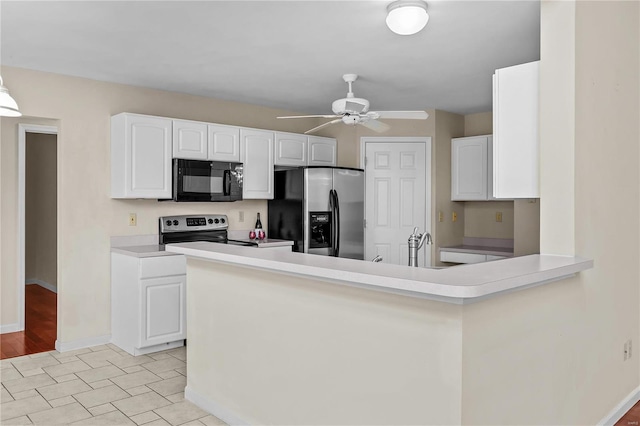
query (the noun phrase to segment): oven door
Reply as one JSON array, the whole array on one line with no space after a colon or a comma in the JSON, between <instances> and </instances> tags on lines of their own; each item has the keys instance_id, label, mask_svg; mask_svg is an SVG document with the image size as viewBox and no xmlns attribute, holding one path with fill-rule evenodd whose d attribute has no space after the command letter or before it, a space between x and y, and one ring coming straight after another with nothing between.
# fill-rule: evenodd
<instances>
[{"instance_id":1,"label":"oven door","mask_svg":"<svg viewBox=\"0 0 640 426\"><path fill-rule=\"evenodd\" d=\"M173 201L189 201L193 202L202 201L234 201L242 199L242 163L226 163L196 160L173 159Z\"/></svg>"}]
</instances>

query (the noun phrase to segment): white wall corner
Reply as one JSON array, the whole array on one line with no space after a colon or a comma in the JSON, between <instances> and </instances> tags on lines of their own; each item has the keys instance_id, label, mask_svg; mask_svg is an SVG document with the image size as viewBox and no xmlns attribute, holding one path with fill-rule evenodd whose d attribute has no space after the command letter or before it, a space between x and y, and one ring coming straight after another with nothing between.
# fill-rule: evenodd
<instances>
[{"instance_id":1,"label":"white wall corner","mask_svg":"<svg viewBox=\"0 0 640 426\"><path fill-rule=\"evenodd\" d=\"M11 323L13 324L0 325L0 334L10 333L22 331L25 329L21 328L19 323Z\"/></svg>"},{"instance_id":2,"label":"white wall corner","mask_svg":"<svg viewBox=\"0 0 640 426\"><path fill-rule=\"evenodd\" d=\"M187 385L184 393L185 399L191 402L202 409L210 413L216 417L222 420L229 425L248 425L249 423L241 419L234 413L230 410L217 402L207 398L197 392Z\"/></svg>"},{"instance_id":3,"label":"white wall corner","mask_svg":"<svg viewBox=\"0 0 640 426\"><path fill-rule=\"evenodd\" d=\"M25 281L25 285L29 285L33 284L38 285L54 293L57 293L57 288L56 286L41 280L37 279L26 279Z\"/></svg>"},{"instance_id":4,"label":"white wall corner","mask_svg":"<svg viewBox=\"0 0 640 426\"><path fill-rule=\"evenodd\" d=\"M55 345L55 349L59 352L65 352L73 350L91 347L105 344L110 343L111 339L111 335L104 335L102 336L98 336L82 339L67 342L63 342L59 340L56 340Z\"/></svg>"},{"instance_id":5,"label":"white wall corner","mask_svg":"<svg viewBox=\"0 0 640 426\"><path fill-rule=\"evenodd\" d=\"M598 426L612 426L616 424L640 399L640 386L635 389L605 416L602 420L597 423Z\"/></svg>"}]
</instances>

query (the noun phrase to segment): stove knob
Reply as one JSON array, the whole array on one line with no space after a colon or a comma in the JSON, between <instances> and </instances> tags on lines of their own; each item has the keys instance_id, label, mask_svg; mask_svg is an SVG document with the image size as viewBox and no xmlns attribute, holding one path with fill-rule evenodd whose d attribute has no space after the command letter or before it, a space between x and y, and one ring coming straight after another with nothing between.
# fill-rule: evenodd
<instances>
[{"instance_id":1,"label":"stove knob","mask_svg":"<svg viewBox=\"0 0 640 426\"><path fill-rule=\"evenodd\" d=\"M167 220L166 223L167 226L171 226L172 223L171 220Z\"/></svg>"},{"instance_id":2,"label":"stove knob","mask_svg":"<svg viewBox=\"0 0 640 426\"><path fill-rule=\"evenodd\" d=\"M208 224L212 224L213 222L213 220L212 219L208 219Z\"/></svg>"},{"instance_id":3,"label":"stove knob","mask_svg":"<svg viewBox=\"0 0 640 426\"><path fill-rule=\"evenodd\" d=\"M220 221L217 217L214 221L217 225Z\"/></svg>"},{"instance_id":4,"label":"stove knob","mask_svg":"<svg viewBox=\"0 0 640 426\"><path fill-rule=\"evenodd\" d=\"M173 220L173 225L177 226L179 224L178 220Z\"/></svg>"},{"instance_id":5,"label":"stove knob","mask_svg":"<svg viewBox=\"0 0 640 426\"><path fill-rule=\"evenodd\" d=\"M225 224L223 223L225 223L225 219L223 217L221 220L221 223Z\"/></svg>"}]
</instances>

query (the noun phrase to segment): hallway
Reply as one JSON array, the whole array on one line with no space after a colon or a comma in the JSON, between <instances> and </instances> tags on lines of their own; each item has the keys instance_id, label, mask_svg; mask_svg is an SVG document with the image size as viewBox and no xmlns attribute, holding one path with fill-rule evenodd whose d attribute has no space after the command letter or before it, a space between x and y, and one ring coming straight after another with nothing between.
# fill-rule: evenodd
<instances>
[{"instance_id":1,"label":"hallway","mask_svg":"<svg viewBox=\"0 0 640 426\"><path fill-rule=\"evenodd\" d=\"M0 338L0 359L10 358L54 350L55 348L57 316L57 294L37 285L25 285L25 331L2 334Z\"/></svg>"}]
</instances>

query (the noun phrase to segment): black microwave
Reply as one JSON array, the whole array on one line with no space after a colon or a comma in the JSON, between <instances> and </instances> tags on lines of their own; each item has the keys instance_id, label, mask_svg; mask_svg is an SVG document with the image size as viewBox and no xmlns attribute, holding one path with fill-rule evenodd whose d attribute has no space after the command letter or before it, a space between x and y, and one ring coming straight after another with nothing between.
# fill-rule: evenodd
<instances>
[{"instance_id":1,"label":"black microwave","mask_svg":"<svg viewBox=\"0 0 640 426\"><path fill-rule=\"evenodd\" d=\"M233 201L242 200L243 186L243 163L178 159L173 159L173 179L172 200L180 202L190 202Z\"/></svg>"}]
</instances>

